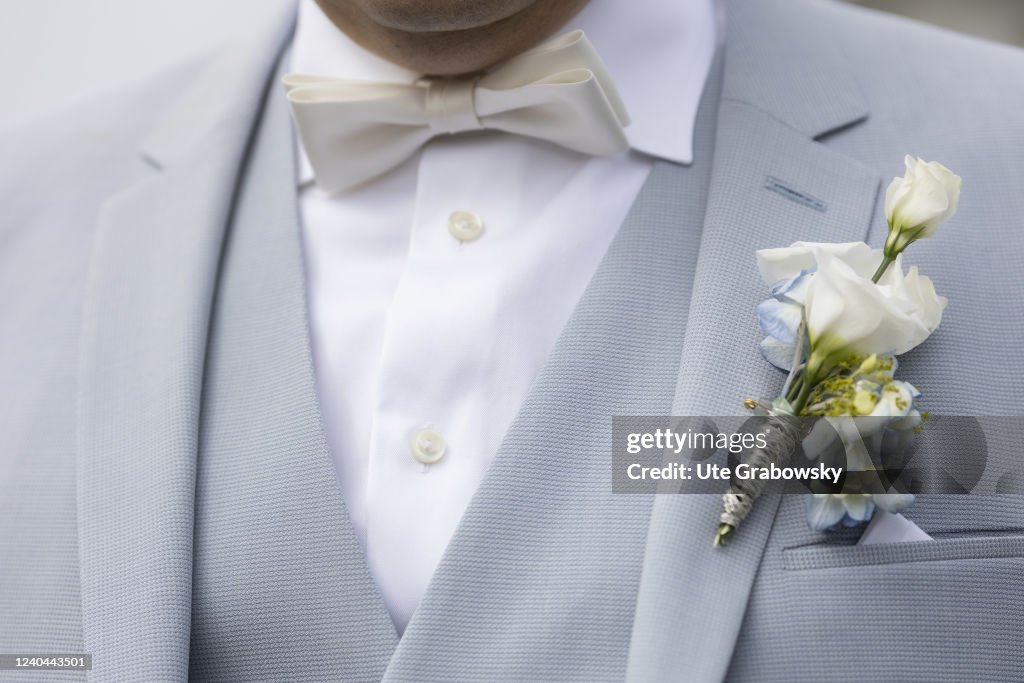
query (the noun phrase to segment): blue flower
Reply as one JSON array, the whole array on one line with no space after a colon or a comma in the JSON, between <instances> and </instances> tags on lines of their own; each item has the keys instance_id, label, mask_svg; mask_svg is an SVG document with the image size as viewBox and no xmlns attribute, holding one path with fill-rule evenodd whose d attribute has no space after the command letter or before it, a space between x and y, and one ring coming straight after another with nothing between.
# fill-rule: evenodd
<instances>
[{"instance_id":1,"label":"blue flower","mask_svg":"<svg viewBox=\"0 0 1024 683\"><path fill-rule=\"evenodd\" d=\"M796 276L775 284L771 290L772 297L758 305L756 311L760 327L767 336L760 344L762 354L772 365L790 372L796 348L797 337L803 314L803 306L790 296L802 291L810 281L815 268L801 270Z\"/></svg>"},{"instance_id":2,"label":"blue flower","mask_svg":"<svg viewBox=\"0 0 1024 683\"><path fill-rule=\"evenodd\" d=\"M864 494L860 493L848 494L811 494L807 500L807 516L808 524L817 531L823 531L834 527L839 524L848 527L853 527L870 520L876 508L893 513L903 510L913 503L915 499L913 494L903 493Z\"/></svg>"}]
</instances>

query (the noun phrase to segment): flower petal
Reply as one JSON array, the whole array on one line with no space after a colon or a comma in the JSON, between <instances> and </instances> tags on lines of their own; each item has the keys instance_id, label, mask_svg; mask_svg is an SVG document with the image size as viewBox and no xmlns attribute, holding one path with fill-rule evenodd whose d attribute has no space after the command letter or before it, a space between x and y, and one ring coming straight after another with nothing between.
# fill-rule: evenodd
<instances>
[{"instance_id":1,"label":"flower petal","mask_svg":"<svg viewBox=\"0 0 1024 683\"><path fill-rule=\"evenodd\" d=\"M831 254L848 263L860 273L870 276L882 257L882 251L873 249L863 242L832 243L797 242L788 247L759 250L756 254L758 268L765 284L770 287L795 277L802 271L813 271L818 260L817 255L821 253Z\"/></svg>"},{"instance_id":2,"label":"flower petal","mask_svg":"<svg viewBox=\"0 0 1024 683\"><path fill-rule=\"evenodd\" d=\"M845 509L839 497L832 494L812 494L808 497L806 509L808 524L817 531L823 531L832 527L842 519L845 513Z\"/></svg>"},{"instance_id":3,"label":"flower petal","mask_svg":"<svg viewBox=\"0 0 1024 683\"><path fill-rule=\"evenodd\" d=\"M875 353L881 355L905 353L926 340L938 323L936 312L941 310L942 303L930 285L921 279L911 287L906 284L899 262L891 267L884 280L877 285L839 258L826 252L818 252L818 269L814 276L805 306L809 335L815 352L823 356L842 352L869 355ZM919 296L911 296L912 291L918 292Z\"/></svg>"},{"instance_id":4,"label":"flower petal","mask_svg":"<svg viewBox=\"0 0 1024 683\"><path fill-rule=\"evenodd\" d=\"M764 358L775 367L788 372L792 369L792 363L796 347L796 343L788 343L780 341L771 337L767 337L760 343L760 350Z\"/></svg>"},{"instance_id":5,"label":"flower petal","mask_svg":"<svg viewBox=\"0 0 1024 683\"><path fill-rule=\"evenodd\" d=\"M856 521L861 522L870 519L873 514L875 506L872 500L872 496L867 494L848 494L842 500L845 507L847 516Z\"/></svg>"},{"instance_id":6,"label":"flower petal","mask_svg":"<svg viewBox=\"0 0 1024 683\"><path fill-rule=\"evenodd\" d=\"M872 498L878 508L891 513L898 512L910 506L915 500L915 495L907 493L888 493L884 494L873 494Z\"/></svg>"},{"instance_id":7,"label":"flower petal","mask_svg":"<svg viewBox=\"0 0 1024 683\"><path fill-rule=\"evenodd\" d=\"M757 306L756 312L761 329L771 337L783 342L792 343L796 342L796 334L802 321L803 307L797 304L783 302L775 299L768 299Z\"/></svg>"}]
</instances>

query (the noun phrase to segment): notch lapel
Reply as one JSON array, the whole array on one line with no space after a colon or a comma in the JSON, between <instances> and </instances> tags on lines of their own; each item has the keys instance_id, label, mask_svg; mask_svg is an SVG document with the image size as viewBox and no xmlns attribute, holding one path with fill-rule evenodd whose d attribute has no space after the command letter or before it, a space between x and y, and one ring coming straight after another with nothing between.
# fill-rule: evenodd
<instances>
[{"instance_id":1,"label":"notch lapel","mask_svg":"<svg viewBox=\"0 0 1024 683\"><path fill-rule=\"evenodd\" d=\"M188 672L192 566L193 504L199 406L209 315L224 229L231 209L235 187L267 79L291 27L292 8L284 3L253 31L255 39L202 66L183 97L144 145L144 155L164 170L108 199L101 211L87 285L79 363L77 486L84 648L95 657L90 680L186 680Z\"/></svg>"},{"instance_id":2,"label":"notch lapel","mask_svg":"<svg viewBox=\"0 0 1024 683\"><path fill-rule=\"evenodd\" d=\"M756 269L755 250L788 245L795 241L847 242L864 239L875 216L880 184L877 172L824 146L819 140L825 135L857 123L868 116L857 86L843 67L825 5L764 0L736 0L728 5L728 28L722 101L719 107L714 164L673 409L676 416L740 415L744 397L776 397L785 378L761 358L755 306L768 295ZM654 504L632 638L628 678L635 681L664 680L720 681L726 675L750 591L780 499L765 495L727 548L714 549L711 544L721 508L720 495L659 495Z\"/></svg>"}]
</instances>

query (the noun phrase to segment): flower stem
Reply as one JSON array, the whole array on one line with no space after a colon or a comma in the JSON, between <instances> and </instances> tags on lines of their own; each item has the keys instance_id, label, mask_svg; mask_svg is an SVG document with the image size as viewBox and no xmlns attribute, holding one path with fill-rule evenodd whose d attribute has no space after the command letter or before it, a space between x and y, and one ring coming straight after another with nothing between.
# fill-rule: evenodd
<instances>
[{"instance_id":1,"label":"flower stem","mask_svg":"<svg viewBox=\"0 0 1024 683\"><path fill-rule=\"evenodd\" d=\"M800 387L800 391L792 405L795 414L800 416L807 402L811 390L813 386L813 382L809 381L805 378L802 378L802 382Z\"/></svg>"},{"instance_id":2,"label":"flower stem","mask_svg":"<svg viewBox=\"0 0 1024 683\"><path fill-rule=\"evenodd\" d=\"M872 282L877 284L888 268L894 261L893 257L885 256L874 274L872 278Z\"/></svg>"},{"instance_id":3,"label":"flower stem","mask_svg":"<svg viewBox=\"0 0 1024 683\"><path fill-rule=\"evenodd\" d=\"M803 373L800 373L793 382L785 398L792 403L793 400L798 396L804 382Z\"/></svg>"}]
</instances>

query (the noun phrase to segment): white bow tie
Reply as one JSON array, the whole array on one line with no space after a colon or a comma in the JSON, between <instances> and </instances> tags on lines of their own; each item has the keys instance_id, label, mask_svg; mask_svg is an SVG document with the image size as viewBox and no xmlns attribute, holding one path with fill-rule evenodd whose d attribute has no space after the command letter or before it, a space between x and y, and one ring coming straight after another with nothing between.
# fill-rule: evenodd
<instances>
[{"instance_id":1,"label":"white bow tie","mask_svg":"<svg viewBox=\"0 0 1024 683\"><path fill-rule=\"evenodd\" d=\"M347 190L397 167L434 136L486 129L497 130L545 140L589 155L606 156L624 152L629 146L623 129L629 122L627 112L603 63L582 31L574 31L552 40L511 59L479 77L460 79L424 79L412 84L383 83L296 74L286 75L283 80L298 132L320 187L331 193Z\"/></svg>"}]
</instances>

